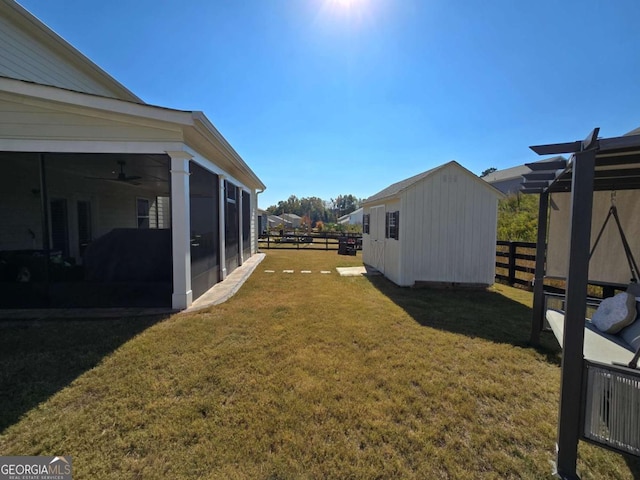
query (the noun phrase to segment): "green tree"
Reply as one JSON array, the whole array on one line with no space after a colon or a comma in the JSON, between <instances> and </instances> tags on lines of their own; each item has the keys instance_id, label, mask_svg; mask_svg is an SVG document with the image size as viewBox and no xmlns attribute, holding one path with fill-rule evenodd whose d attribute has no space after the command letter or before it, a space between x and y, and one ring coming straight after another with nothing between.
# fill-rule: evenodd
<instances>
[{"instance_id":1,"label":"green tree","mask_svg":"<svg viewBox=\"0 0 640 480\"><path fill-rule=\"evenodd\" d=\"M338 195L335 199L331 199L332 209L335 215L334 221L337 221L340 217L350 213L358 209L362 203L362 199L359 199L353 195L348 194L346 195Z\"/></svg>"},{"instance_id":2,"label":"green tree","mask_svg":"<svg viewBox=\"0 0 640 480\"><path fill-rule=\"evenodd\" d=\"M491 167L483 171L480 175L480 177L484 177L498 170L494 167Z\"/></svg>"},{"instance_id":3,"label":"green tree","mask_svg":"<svg viewBox=\"0 0 640 480\"><path fill-rule=\"evenodd\" d=\"M497 240L512 241L516 241L535 242L537 233L539 196L534 194L528 195L517 193L510 195L504 199L499 201L498 210Z\"/></svg>"},{"instance_id":4,"label":"green tree","mask_svg":"<svg viewBox=\"0 0 640 480\"><path fill-rule=\"evenodd\" d=\"M301 217L308 216L311 220L313 226L318 222L329 223L335 223L338 217L354 211L359 208L362 201L353 195L349 194L347 195L340 195L334 199L327 201L315 196L299 198L292 194L287 200L280 201L275 205L269 206L266 210L269 214L276 215L281 215L284 213L293 213Z\"/></svg>"}]
</instances>

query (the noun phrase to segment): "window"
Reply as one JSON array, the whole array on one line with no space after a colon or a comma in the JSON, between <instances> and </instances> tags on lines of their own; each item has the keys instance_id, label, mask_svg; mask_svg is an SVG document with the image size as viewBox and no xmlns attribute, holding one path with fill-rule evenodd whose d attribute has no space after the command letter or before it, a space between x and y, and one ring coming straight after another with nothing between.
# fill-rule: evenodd
<instances>
[{"instance_id":1,"label":"window","mask_svg":"<svg viewBox=\"0 0 640 480\"><path fill-rule=\"evenodd\" d=\"M148 199L141 198L137 198L137 222L138 228L150 228L150 203Z\"/></svg>"},{"instance_id":2,"label":"window","mask_svg":"<svg viewBox=\"0 0 640 480\"><path fill-rule=\"evenodd\" d=\"M386 212L385 231L386 232L385 237L394 239L399 240L399 211L394 212Z\"/></svg>"},{"instance_id":3,"label":"window","mask_svg":"<svg viewBox=\"0 0 640 480\"><path fill-rule=\"evenodd\" d=\"M369 234L370 232L370 214L364 214L363 217L363 233L365 234Z\"/></svg>"},{"instance_id":4,"label":"window","mask_svg":"<svg viewBox=\"0 0 640 480\"><path fill-rule=\"evenodd\" d=\"M225 189L227 202L234 203L236 203L237 197L237 187L232 183L228 181L225 181Z\"/></svg>"}]
</instances>

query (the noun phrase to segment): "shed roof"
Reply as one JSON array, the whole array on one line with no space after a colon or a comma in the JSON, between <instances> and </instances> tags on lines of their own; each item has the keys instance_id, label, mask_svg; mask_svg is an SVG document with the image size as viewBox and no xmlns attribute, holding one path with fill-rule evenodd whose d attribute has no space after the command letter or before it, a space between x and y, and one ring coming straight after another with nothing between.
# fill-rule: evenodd
<instances>
[{"instance_id":1,"label":"shed roof","mask_svg":"<svg viewBox=\"0 0 640 480\"><path fill-rule=\"evenodd\" d=\"M434 174L444 168L453 165L477 179L488 188L495 191L496 195L501 197L505 196L501 192L479 177L478 177L457 162L453 160L444 164L411 177L393 184L379 192L367 198L363 203L365 204L389 198L392 198L398 195L415 184Z\"/></svg>"}]
</instances>

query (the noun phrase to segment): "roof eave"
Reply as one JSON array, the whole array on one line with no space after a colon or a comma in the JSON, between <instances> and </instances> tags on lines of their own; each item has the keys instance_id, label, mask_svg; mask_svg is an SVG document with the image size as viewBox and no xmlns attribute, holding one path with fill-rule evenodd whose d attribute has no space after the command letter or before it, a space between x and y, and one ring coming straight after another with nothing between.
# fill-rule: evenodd
<instances>
[{"instance_id":1,"label":"roof eave","mask_svg":"<svg viewBox=\"0 0 640 480\"><path fill-rule=\"evenodd\" d=\"M253 171L209 120L203 112L199 111L192 111L192 118L195 124L201 127L200 132L207 136L215 144L220 147L225 156L229 159L247 176L252 187L258 190L265 190L266 186L257 176Z\"/></svg>"}]
</instances>

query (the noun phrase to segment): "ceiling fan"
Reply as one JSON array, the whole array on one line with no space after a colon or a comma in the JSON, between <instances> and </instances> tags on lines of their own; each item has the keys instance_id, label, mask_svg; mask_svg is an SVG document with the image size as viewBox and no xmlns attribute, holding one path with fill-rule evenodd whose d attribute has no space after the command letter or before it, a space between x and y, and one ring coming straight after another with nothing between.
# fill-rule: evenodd
<instances>
[{"instance_id":1,"label":"ceiling fan","mask_svg":"<svg viewBox=\"0 0 640 480\"><path fill-rule=\"evenodd\" d=\"M142 184L137 181L143 177L135 175L129 176L125 173L124 168L127 163L123 160L116 161L120 168L120 170L115 177L85 177L91 179L112 181L125 183L131 185L137 186ZM113 174L117 174L114 170Z\"/></svg>"}]
</instances>

